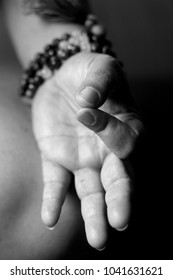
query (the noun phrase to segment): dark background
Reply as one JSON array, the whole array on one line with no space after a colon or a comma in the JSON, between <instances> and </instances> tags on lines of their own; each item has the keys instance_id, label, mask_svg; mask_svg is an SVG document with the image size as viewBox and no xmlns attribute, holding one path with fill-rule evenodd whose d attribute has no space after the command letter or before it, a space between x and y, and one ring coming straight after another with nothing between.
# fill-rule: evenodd
<instances>
[{"instance_id":1,"label":"dark background","mask_svg":"<svg viewBox=\"0 0 173 280\"><path fill-rule=\"evenodd\" d=\"M173 172L172 155L172 118L173 104L172 100L173 90L173 1L169 0L135 0L131 1L127 0L90 0L91 4L103 23L107 26L109 35L113 42L117 54L124 63L132 93L141 110L142 115L146 130L145 141L141 142L134 157L134 164L136 177L135 182L135 200L133 210L132 220L127 231L122 233L110 232L111 240L108 245L105 257L109 258L124 259L173 259L173 231L172 220L173 194L172 190L173 186L172 179Z\"/></svg>"},{"instance_id":2,"label":"dark background","mask_svg":"<svg viewBox=\"0 0 173 280\"><path fill-rule=\"evenodd\" d=\"M91 0L91 5L102 22L107 28L110 37L113 42L117 55L124 63L132 93L141 110L142 115L146 130L146 134L144 139L140 144L133 158L133 162L136 176L133 209L133 215L128 229L124 232L117 232L111 229L106 251L98 252L89 248L86 258L90 259L94 258L99 259L173 259L172 253L173 251L172 202L173 198L172 191L173 186L172 179L173 175L172 166L172 117L173 105L172 99L173 77L173 1L169 0ZM15 68L13 79L18 76L21 71L14 58L13 52L9 41L5 34L2 24L0 22L0 72L5 77L4 73L5 65L10 64L12 69Z\"/></svg>"}]
</instances>

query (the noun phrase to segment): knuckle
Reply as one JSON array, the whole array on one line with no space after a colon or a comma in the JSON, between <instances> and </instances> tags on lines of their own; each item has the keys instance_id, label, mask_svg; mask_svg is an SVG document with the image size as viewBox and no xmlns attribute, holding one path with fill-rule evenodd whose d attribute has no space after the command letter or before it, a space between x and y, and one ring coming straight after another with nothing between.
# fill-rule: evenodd
<instances>
[{"instance_id":1,"label":"knuckle","mask_svg":"<svg viewBox=\"0 0 173 280\"><path fill-rule=\"evenodd\" d=\"M117 76L117 70L118 64L117 60L108 55L98 54L95 59L92 60L92 62L88 68L88 79L94 80L95 82L99 87L105 84L109 84L111 82L115 81L115 80Z\"/></svg>"},{"instance_id":2,"label":"knuckle","mask_svg":"<svg viewBox=\"0 0 173 280\"><path fill-rule=\"evenodd\" d=\"M130 196L131 192L130 186L131 182L131 179L128 177L124 177L117 179L117 177L114 181L113 180L109 186L107 186L108 191L106 192L105 199L107 205L112 204L110 203L115 203L122 200L128 200Z\"/></svg>"},{"instance_id":3,"label":"knuckle","mask_svg":"<svg viewBox=\"0 0 173 280\"><path fill-rule=\"evenodd\" d=\"M77 170L75 173L75 184L77 193L80 199L81 199L86 196L87 196L93 192L92 185L88 186L87 177L89 177L93 174L91 174L91 170L88 168L82 168L84 169Z\"/></svg>"}]
</instances>

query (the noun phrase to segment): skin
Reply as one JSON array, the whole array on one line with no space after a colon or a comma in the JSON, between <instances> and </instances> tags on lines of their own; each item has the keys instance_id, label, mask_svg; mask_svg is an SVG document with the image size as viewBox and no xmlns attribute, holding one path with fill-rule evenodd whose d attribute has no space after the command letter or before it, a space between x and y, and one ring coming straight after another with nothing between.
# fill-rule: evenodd
<instances>
[{"instance_id":1,"label":"skin","mask_svg":"<svg viewBox=\"0 0 173 280\"><path fill-rule=\"evenodd\" d=\"M80 211L79 204L72 190L68 192L68 195L63 207L61 218L55 230L50 231L43 225L40 214L43 183L42 179L40 154L34 139L32 130L30 109L23 105L17 96L16 91L20 73L19 68L16 63L10 64L1 64L0 71L0 125L1 129L0 138L0 157L1 161L0 168L0 221L1 225L0 230L0 259L58 259L67 257L70 250L71 254L71 258L75 258L76 250L72 250L71 246L75 243L76 237L80 238L81 242L85 244L84 236L82 228L82 220L80 216ZM86 248L84 244L81 254L85 254Z\"/></svg>"},{"instance_id":2,"label":"skin","mask_svg":"<svg viewBox=\"0 0 173 280\"><path fill-rule=\"evenodd\" d=\"M57 223L68 191L72 176L74 177L76 191L81 201L81 212L84 220L87 239L90 245L98 250L104 248L107 240L107 228L109 223L115 229L121 230L127 227L130 214L130 196L132 183L124 160L128 158L129 154L133 151L137 139L142 130L142 124L133 109L133 102L129 102L128 89L121 81L120 76L122 76L119 65L116 60L108 56L84 52L76 55L66 61L53 77L48 80L40 87L32 103L32 126L35 138L41 154L44 187L42 207L42 219L45 225L50 228L54 227ZM23 65L27 64L31 57L49 41L65 32L69 32L74 29L80 29L83 27L64 24L47 24L34 15L26 17L22 14L20 3L12 9L8 9L10 5L14 5L14 1L7 1L6 6L8 26L13 38L16 49Z\"/></svg>"}]
</instances>

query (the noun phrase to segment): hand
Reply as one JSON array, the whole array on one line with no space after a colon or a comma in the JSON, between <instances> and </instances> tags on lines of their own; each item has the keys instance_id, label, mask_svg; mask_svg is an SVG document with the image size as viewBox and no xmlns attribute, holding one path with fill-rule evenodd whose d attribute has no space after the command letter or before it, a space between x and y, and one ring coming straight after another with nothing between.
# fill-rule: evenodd
<instances>
[{"instance_id":1,"label":"hand","mask_svg":"<svg viewBox=\"0 0 173 280\"><path fill-rule=\"evenodd\" d=\"M136 140L142 128L142 124L134 112L133 103L130 98L125 78L117 61L109 56L100 54L84 52L76 55L67 60L51 79L47 80L39 89L34 100L32 108L34 133L41 153L43 170L44 187L42 209L42 217L44 224L51 228L54 227L59 218L62 206L66 196L73 174L75 179L75 187L78 195L81 200L81 210L84 221L87 238L91 246L100 249L104 247L107 239L107 226L108 222L113 227L119 230L123 229L128 223L130 212L130 203L131 181L124 161L133 150L135 145Z\"/></svg>"}]
</instances>

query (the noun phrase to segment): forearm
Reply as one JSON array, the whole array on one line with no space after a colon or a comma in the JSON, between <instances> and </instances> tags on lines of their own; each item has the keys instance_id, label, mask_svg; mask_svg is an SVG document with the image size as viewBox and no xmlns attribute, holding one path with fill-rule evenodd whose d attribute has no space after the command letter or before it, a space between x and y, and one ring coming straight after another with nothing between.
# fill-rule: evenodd
<instances>
[{"instance_id":1,"label":"forearm","mask_svg":"<svg viewBox=\"0 0 173 280\"><path fill-rule=\"evenodd\" d=\"M83 28L82 23L77 19L75 23L75 15L71 20L65 17L64 16L64 21L57 16L57 20L49 11L49 16L42 15L38 12L37 14L31 13L26 13L26 8L23 4L23 0L4 0L4 7L5 17L8 29L18 56L24 68L28 63L33 58L36 53L42 50L45 45L49 43L55 38L60 36L65 33L71 32L74 30ZM88 11L85 5L87 1L80 1L84 4L82 7L84 11ZM46 8L46 4L42 10L42 13L46 12L47 6ZM51 2L56 2L55 0Z\"/></svg>"}]
</instances>

